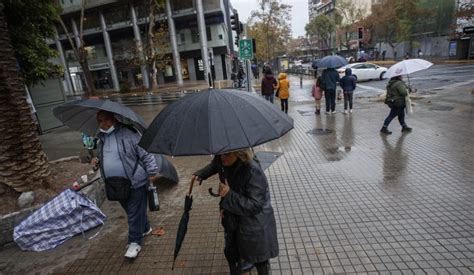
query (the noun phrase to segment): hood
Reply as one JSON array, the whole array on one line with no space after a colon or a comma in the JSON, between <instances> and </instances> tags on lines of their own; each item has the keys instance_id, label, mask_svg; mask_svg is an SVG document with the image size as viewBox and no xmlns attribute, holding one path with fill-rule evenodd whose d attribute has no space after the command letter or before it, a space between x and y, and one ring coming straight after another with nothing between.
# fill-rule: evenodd
<instances>
[{"instance_id":1,"label":"hood","mask_svg":"<svg viewBox=\"0 0 474 275\"><path fill-rule=\"evenodd\" d=\"M348 76L352 75L352 71L351 68L346 68L345 71L345 75Z\"/></svg>"},{"instance_id":2,"label":"hood","mask_svg":"<svg viewBox=\"0 0 474 275\"><path fill-rule=\"evenodd\" d=\"M282 80L287 78L287 74L285 73L280 73L278 77L279 80Z\"/></svg>"},{"instance_id":3,"label":"hood","mask_svg":"<svg viewBox=\"0 0 474 275\"><path fill-rule=\"evenodd\" d=\"M273 74L271 73L266 73L265 76L265 78L269 79L273 78Z\"/></svg>"},{"instance_id":4,"label":"hood","mask_svg":"<svg viewBox=\"0 0 474 275\"><path fill-rule=\"evenodd\" d=\"M398 79L392 79L394 78L390 79L387 85L387 88L391 87L393 85L400 80Z\"/></svg>"}]
</instances>

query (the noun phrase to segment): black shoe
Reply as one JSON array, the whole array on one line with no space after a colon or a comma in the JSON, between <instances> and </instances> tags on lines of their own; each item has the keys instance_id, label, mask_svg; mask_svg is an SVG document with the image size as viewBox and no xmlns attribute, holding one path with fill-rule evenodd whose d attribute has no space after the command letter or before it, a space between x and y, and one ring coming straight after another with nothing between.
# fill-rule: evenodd
<instances>
[{"instance_id":1,"label":"black shoe","mask_svg":"<svg viewBox=\"0 0 474 275\"><path fill-rule=\"evenodd\" d=\"M249 262L245 262L245 261L241 263L241 272L244 273L249 272L253 267L254 269L254 264Z\"/></svg>"},{"instance_id":2,"label":"black shoe","mask_svg":"<svg viewBox=\"0 0 474 275\"><path fill-rule=\"evenodd\" d=\"M402 127L402 132L411 132L412 130L413 129L407 126L403 126L405 127Z\"/></svg>"},{"instance_id":3,"label":"black shoe","mask_svg":"<svg viewBox=\"0 0 474 275\"><path fill-rule=\"evenodd\" d=\"M388 135L393 133L386 128L388 127L382 127L382 130L381 128L380 133L387 134Z\"/></svg>"}]
</instances>

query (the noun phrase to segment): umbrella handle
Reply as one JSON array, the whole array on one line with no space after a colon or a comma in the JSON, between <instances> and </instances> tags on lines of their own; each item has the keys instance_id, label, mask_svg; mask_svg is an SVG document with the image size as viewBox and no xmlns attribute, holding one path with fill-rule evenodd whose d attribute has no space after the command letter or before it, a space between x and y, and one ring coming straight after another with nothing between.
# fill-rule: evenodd
<instances>
[{"instance_id":1,"label":"umbrella handle","mask_svg":"<svg viewBox=\"0 0 474 275\"><path fill-rule=\"evenodd\" d=\"M192 194L193 186L195 179L195 177L192 177L190 184L188 195L190 196Z\"/></svg>"},{"instance_id":2,"label":"umbrella handle","mask_svg":"<svg viewBox=\"0 0 474 275\"><path fill-rule=\"evenodd\" d=\"M212 189L214 189L212 187L208 189L209 194L214 197L219 197L219 194L214 193Z\"/></svg>"}]
</instances>

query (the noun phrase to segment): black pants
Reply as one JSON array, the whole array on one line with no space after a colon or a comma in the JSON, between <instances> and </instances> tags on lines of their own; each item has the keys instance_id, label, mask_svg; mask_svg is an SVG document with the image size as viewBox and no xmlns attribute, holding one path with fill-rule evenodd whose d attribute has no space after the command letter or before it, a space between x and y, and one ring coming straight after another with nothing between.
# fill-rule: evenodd
<instances>
[{"instance_id":1,"label":"black pants","mask_svg":"<svg viewBox=\"0 0 474 275\"><path fill-rule=\"evenodd\" d=\"M325 96L326 112L335 111L336 97L336 91L334 90L327 90L324 92Z\"/></svg>"},{"instance_id":2,"label":"black pants","mask_svg":"<svg viewBox=\"0 0 474 275\"><path fill-rule=\"evenodd\" d=\"M285 112L286 113L288 113L288 99L280 99L281 105L281 110Z\"/></svg>"},{"instance_id":3,"label":"black pants","mask_svg":"<svg viewBox=\"0 0 474 275\"><path fill-rule=\"evenodd\" d=\"M353 92L344 92L344 111L345 109L346 111L349 103L349 109L352 109L353 107Z\"/></svg>"},{"instance_id":4,"label":"black pants","mask_svg":"<svg viewBox=\"0 0 474 275\"><path fill-rule=\"evenodd\" d=\"M392 106L394 107L390 107L390 112L388 116L386 118L384 122L384 127L388 127L388 126L392 120L396 117L398 117L399 122L402 127L406 127L405 118L405 106L403 107L398 107Z\"/></svg>"}]
</instances>

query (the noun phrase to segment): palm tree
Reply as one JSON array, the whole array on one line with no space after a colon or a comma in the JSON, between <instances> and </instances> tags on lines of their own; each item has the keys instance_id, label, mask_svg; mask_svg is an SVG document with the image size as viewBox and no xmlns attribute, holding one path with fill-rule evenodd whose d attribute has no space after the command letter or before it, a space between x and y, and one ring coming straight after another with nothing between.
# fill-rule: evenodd
<instances>
[{"instance_id":1,"label":"palm tree","mask_svg":"<svg viewBox=\"0 0 474 275\"><path fill-rule=\"evenodd\" d=\"M37 133L35 124L26 97L25 87L19 73L14 50L11 43L3 11L3 4L0 2L0 185L8 186L19 192L29 191L40 187L46 187L49 185L51 172L47 158L43 150Z\"/></svg>"}]
</instances>

